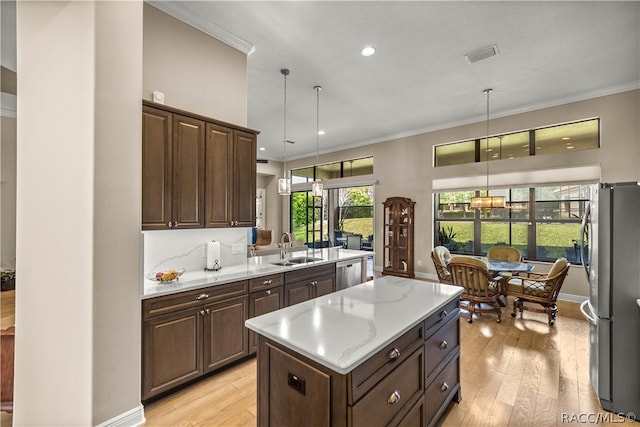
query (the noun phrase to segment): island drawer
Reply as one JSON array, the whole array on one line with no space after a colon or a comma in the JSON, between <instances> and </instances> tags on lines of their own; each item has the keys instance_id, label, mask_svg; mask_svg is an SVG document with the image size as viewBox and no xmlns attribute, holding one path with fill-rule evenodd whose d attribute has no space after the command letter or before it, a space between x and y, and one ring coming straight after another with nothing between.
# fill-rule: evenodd
<instances>
[{"instance_id":1,"label":"island drawer","mask_svg":"<svg viewBox=\"0 0 640 427\"><path fill-rule=\"evenodd\" d=\"M446 322L453 317L458 317L459 313L459 302L458 298L455 298L440 309L435 313L425 319L424 323L425 333L425 338L427 338L431 335Z\"/></svg>"},{"instance_id":2,"label":"island drawer","mask_svg":"<svg viewBox=\"0 0 640 427\"><path fill-rule=\"evenodd\" d=\"M444 409L442 407L444 402L449 400L450 396L459 389L459 352L457 351L454 359L450 361L438 375L434 381L428 386L425 392L426 410L426 420L435 421L434 416L440 411Z\"/></svg>"},{"instance_id":3,"label":"island drawer","mask_svg":"<svg viewBox=\"0 0 640 427\"><path fill-rule=\"evenodd\" d=\"M459 346L459 316L454 316L443 327L439 329L430 337L425 341L425 371L427 379L427 383L429 383L430 377L445 358Z\"/></svg>"},{"instance_id":4,"label":"island drawer","mask_svg":"<svg viewBox=\"0 0 640 427\"><path fill-rule=\"evenodd\" d=\"M284 275L281 273L272 275L259 277L254 278L249 280L249 292L254 292L273 288L284 284Z\"/></svg>"},{"instance_id":5,"label":"island drawer","mask_svg":"<svg viewBox=\"0 0 640 427\"><path fill-rule=\"evenodd\" d=\"M409 356L413 349L423 344L423 332L422 325L417 325L385 347L351 372L348 378L348 400L351 405L358 401L362 396L389 373L393 369L404 362Z\"/></svg>"},{"instance_id":6,"label":"island drawer","mask_svg":"<svg viewBox=\"0 0 640 427\"><path fill-rule=\"evenodd\" d=\"M203 304L228 298L247 294L247 281L245 280L189 291L147 299L142 301L142 315L143 319L174 312L185 309L197 307Z\"/></svg>"},{"instance_id":7,"label":"island drawer","mask_svg":"<svg viewBox=\"0 0 640 427\"><path fill-rule=\"evenodd\" d=\"M329 264L325 264L313 267L310 267L292 271L285 272L285 283L289 284L290 283L307 280L308 279L316 279L325 276L335 276L335 263L331 263Z\"/></svg>"},{"instance_id":8,"label":"island drawer","mask_svg":"<svg viewBox=\"0 0 640 427\"><path fill-rule=\"evenodd\" d=\"M386 425L404 408L422 394L424 386L423 380L424 354L423 346L415 351L404 361L393 370L373 388L356 404L350 408L351 425L359 426Z\"/></svg>"}]
</instances>

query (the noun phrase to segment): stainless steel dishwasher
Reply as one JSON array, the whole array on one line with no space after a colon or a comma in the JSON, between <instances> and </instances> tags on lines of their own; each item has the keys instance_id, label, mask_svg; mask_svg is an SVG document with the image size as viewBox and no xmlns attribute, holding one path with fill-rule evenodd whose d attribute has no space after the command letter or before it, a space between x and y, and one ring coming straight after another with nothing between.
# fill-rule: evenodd
<instances>
[{"instance_id":1,"label":"stainless steel dishwasher","mask_svg":"<svg viewBox=\"0 0 640 427\"><path fill-rule=\"evenodd\" d=\"M362 260L359 258L355 259L342 261L336 263L336 290L346 289L347 288L362 283Z\"/></svg>"}]
</instances>

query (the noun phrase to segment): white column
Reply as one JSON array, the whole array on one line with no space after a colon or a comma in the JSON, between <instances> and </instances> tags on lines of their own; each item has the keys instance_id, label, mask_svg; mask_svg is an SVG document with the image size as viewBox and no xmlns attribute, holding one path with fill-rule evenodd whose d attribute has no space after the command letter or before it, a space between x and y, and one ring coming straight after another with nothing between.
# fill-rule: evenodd
<instances>
[{"instance_id":1,"label":"white column","mask_svg":"<svg viewBox=\"0 0 640 427\"><path fill-rule=\"evenodd\" d=\"M16 355L15 360L14 425L98 425L140 410L140 311L139 293L140 271L140 112L142 61L142 2L17 2L18 105L17 116L17 235L16 268L19 278L16 293Z\"/></svg>"}]
</instances>

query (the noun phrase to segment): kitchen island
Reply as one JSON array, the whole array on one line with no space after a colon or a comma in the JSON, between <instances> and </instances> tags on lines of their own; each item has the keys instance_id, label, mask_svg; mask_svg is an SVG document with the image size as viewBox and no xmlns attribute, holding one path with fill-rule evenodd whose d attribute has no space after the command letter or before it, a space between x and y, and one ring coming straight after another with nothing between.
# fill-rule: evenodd
<instances>
[{"instance_id":1,"label":"kitchen island","mask_svg":"<svg viewBox=\"0 0 640 427\"><path fill-rule=\"evenodd\" d=\"M460 402L459 369L459 315L458 300L463 288L455 286L390 276L386 276L369 282L247 320L245 326L259 334L258 357L258 426L295 425L355 426L384 425L434 425L452 400Z\"/></svg>"}]
</instances>

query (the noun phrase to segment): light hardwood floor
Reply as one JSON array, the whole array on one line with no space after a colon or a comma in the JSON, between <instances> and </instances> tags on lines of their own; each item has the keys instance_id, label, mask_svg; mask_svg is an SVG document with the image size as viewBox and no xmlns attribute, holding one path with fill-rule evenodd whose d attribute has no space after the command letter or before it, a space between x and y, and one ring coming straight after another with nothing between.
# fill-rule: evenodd
<instances>
[{"instance_id":1,"label":"light hardwood floor","mask_svg":"<svg viewBox=\"0 0 640 427\"><path fill-rule=\"evenodd\" d=\"M495 315L483 314L471 324L461 317L461 374L462 402L450 406L442 422L444 427L457 426L536 426L596 425L593 417L610 417L611 422L599 421L598 426L640 426L602 410L590 384L588 372L589 354L589 324L581 318L577 304L560 303L559 317L554 327L547 326L546 315L524 312L524 320L510 318L511 304L504 311L502 324L495 323ZM146 427L159 426L256 426L256 359L251 359L155 402L145 406ZM3 426L11 425L11 416L3 412L0 422Z\"/></svg>"}]
</instances>

